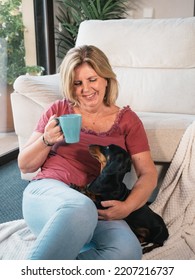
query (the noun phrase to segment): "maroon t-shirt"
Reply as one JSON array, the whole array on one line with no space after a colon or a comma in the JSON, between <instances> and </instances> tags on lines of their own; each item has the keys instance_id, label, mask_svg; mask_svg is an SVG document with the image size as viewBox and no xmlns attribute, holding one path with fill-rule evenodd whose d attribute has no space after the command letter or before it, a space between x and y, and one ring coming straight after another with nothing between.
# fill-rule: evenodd
<instances>
[{"instance_id":1,"label":"maroon t-shirt","mask_svg":"<svg viewBox=\"0 0 195 280\"><path fill-rule=\"evenodd\" d=\"M141 121L135 113L127 106L119 110L113 126L108 131L99 133L82 128L80 136L80 143L68 144L64 140L57 143L52 147L47 159L41 168L41 170L34 179L49 178L56 179L64 182L67 184L74 184L78 186L85 186L97 177L100 172L100 165L98 161L91 156L88 150L88 146L91 144L107 145L111 144L115 144L120 146L129 152L130 155L150 150L149 147L147 137ZM70 103L65 100L58 100L46 111L42 115L35 130L43 134L45 126L52 115L61 116L59 115L74 113L73 108Z\"/></svg>"}]
</instances>

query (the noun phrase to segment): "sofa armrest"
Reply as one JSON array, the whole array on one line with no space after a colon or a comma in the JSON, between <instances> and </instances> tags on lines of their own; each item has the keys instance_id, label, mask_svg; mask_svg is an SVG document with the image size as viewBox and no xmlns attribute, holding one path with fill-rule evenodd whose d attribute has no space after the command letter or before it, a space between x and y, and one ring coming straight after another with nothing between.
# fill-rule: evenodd
<instances>
[{"instance_id":1,"label":"sofa armrest","mask_svg":"<svg viewBox=\"0 0 195 280\"><path fill-rule=\"evenodd\" d=\"M37 122L41 114L49 105L57 100L62 98L59 88L59 74L53 74L55 75L37 76L23 75L18 77L14 83L13 87L14 91L11 95L12 108L13 112L15 130L18 137L22 137L23 139L27 139L32 133ZM24 144L22 140L19 144L20 149Z\"/></svg>"},{"instance_id":2,"label":"sofa armrest","mask_svg":"<svg viewBox=\"0 0 195 280\"><path fill-rule=\"evenodd\" d=\"M60 78L59 79L59 74L55 74L51 75L39 76L23 75L19 76L15 81L13 87L15 92L26 97L30 99L44 108L49 104L53 102L58 99L59 99L63 98L60 92L59 82Z\"/></svg>"},{"instance_id":3,"label":"sofa armrest","mask_svg":"<svg viewBox=\"0 0 195 280\"><path fill-rule=\"evenodd\" d=\"M62 99L62 95L60 94L59 83L59 74L53 74L55 75L37 76L23 75L18 77L14 83L14 91L11 95L11 100L13 115L15 131L18 137L19 149L21 150L32 133L43 111L52 103L59 99ZM22 179L30 180L36 174L21 174Z\"/></svg>"}]
</instances>

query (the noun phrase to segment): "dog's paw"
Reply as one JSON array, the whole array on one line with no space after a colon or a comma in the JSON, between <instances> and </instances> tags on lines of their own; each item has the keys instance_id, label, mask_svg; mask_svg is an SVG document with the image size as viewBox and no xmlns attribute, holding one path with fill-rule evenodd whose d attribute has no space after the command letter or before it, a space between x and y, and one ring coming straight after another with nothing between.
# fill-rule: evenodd
<instances>
[{"instance_id":1,"label":"dog's paw","mask_svg":"<svg viewBox=\"0 0 195 280\"><path fill-rule=\"evenodd\" d=\"M143 254L151 252L152 250L161 246L162 245L157 244L150 243L146 244L141 244L142 246L142 250Z\"/></svg>"}]
</instances>

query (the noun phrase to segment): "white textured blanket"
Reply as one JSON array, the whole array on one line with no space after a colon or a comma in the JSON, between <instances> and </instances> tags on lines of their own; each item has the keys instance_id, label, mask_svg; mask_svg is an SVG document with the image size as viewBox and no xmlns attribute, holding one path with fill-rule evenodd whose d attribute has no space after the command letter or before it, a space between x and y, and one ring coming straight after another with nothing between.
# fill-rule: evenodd
<instances>
[{"instance_id":1,"label":"white textured blanket","mask_svg":"<svg viewBox=\"0 0 195 280\"><path fill-rule=\"evenodd\" d=\"M154 250L144 256L143 259L170 259L174 260L185 259L195 259L195 121L188 128L183 136L170 166L165 177L156 200L151 206L152 209L163 217L168 227L170 236L163 247Z\"/></svg>"},{"instance_id":2,"label":"white textured blanket","mask_svg":"<svg viewBox=\"0 0 195 280\"><path fill-rule=\"evenodd\" d=\"M160 189L160 191L155 201L151 206L151 208L163 217L168 227L170 235L164 246L156 249L151 252L144 255L142 259L167 259L171 260L188 259L195 259L195 121L187 129L181 141L170 166ZM20 259L25 259L31 246L32 246L35 239L23 220L17 220L11 222L0 224L0 259L9 259L13 260Z\"/></svg>"}]
</instances>

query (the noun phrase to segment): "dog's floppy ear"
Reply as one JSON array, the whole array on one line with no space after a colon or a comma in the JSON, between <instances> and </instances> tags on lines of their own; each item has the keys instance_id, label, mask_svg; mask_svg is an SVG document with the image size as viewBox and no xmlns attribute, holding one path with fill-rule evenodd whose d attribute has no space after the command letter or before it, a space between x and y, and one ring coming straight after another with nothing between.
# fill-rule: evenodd
<instances>
[{"instance_id":1,"label":"dog's floppy ear","mask_svg":"<svg viewBox=\"0 0 195 280\"><path fill-rule=\"evenodd\" d=\"M120 161L119 159L120 155L118 156L118 160L108 160L106 165L102 171L102 173L110 174L108 175L114 174L118 172L123 172L125 173L130 171L131 169L131 161L130 157L125 159L123 158L122 157Z\"/></svg>"}]
</instances>

